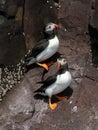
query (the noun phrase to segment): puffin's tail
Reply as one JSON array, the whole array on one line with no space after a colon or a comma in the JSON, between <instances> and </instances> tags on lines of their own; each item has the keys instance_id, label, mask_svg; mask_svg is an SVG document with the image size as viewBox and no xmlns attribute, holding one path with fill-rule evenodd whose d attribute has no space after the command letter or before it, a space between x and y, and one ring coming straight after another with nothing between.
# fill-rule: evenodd
<instances>
[{"instance_id":1,"label":"puffin's tail","mask_svg":"<svg viewBox=\"0 0 98 130\"><path fill-rule=\"evenodd\" d=\"M30 57L26 59L25 62L25 66L30 66L30 65L35 63L36 61L36 59L32 57Z\"/></svg>"},{"instance_id":2,"label":"puffin's tail","mask_svg":"<svg viewBox=\"0 0 98 130\"><path fill-rule=\"evenodd\" d=\"M45 89L42 87L44 86L41 87L34 91L34 93L45 93Z\"/></svg>"}]
</instances>

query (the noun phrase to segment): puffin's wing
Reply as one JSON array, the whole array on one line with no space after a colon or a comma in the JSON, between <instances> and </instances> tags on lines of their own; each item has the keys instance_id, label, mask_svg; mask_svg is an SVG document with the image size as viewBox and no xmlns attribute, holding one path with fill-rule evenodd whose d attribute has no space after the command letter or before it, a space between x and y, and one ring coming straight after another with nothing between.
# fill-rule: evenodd
<instances>
[{"instance_id":1,"label":"puffin's wing","mask_svg":"<svg viewBox=\"0 0 98 130\"><path fill-rule=\"evenodd\" d=\"M40 83L44 85L43 86L47 87L54 83L56 80L57 78L54 74L53 76L49 76L46 80L38 82L36 83Z\"/></svg>"},{"instance_id":2,"label":"puffin's wing","mask_svg":"<svg viewBox=\"0 0 98 130\"><path fill-rule=\"evenodd\" d=\"M45 92L45 89L50 86L50 85L56 81L56 77L55 76L51 76L46 79L46 80L38 82L36 83L39 83L44 84L42 86L35 91L33 92L36 93L41 92Z\"/></svg>"},{"instance_id":3,"label":"puffin's wing","mask_svg":"<svg viewBox=\"0 0 98 130\"><path fill-rule=\"evenodd\" d=\"M44 39L40 41L34 46L33 50L32 48L31 56L35 57L40 53L47 47L49 43L47 39Z\"/></svg>"}]
</instances>

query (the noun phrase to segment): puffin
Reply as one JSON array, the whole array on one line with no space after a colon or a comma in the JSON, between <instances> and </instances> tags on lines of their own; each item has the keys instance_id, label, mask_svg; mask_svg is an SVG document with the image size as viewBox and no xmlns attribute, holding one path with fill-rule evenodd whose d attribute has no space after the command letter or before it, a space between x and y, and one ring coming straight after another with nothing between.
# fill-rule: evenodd
<instances>
[{"instance_id":1,"label":"puffin","mask_svg":"<svg viewBox=\"0 0 98 130\"><path fill-rule=\"evenodd\" d=\"M57 72L53 75L48 77L48 78L43 81L37 82L38 83L44 84L39 88L39 89L35 91L35 93L39 92L43 93L44 91L45 95L47 95L49 98L49 105L52 110L53 110L57 107L57 103L54 102L53 104L51 100L52 98L52 96L54 96L58 99L61 100L65 98L67 98L67 96L63 97L65 96L61 97L56 95L62 92L68 87L69 87L72 81L72 76L70 72L69 72L67 59L64 57L61 58L58 58L57 60L58 68Z\"/></svg>"},{"instance_id":2,"label":"puffin","mask_svg":"<svg viewBox=\"0 0 98 130\"><path fill-rule=\"evenodd\" d=\"M58 50L59 46L59 40L57 36L56 35L56 29L60 28L61 27L60 24L52 23L48 23L46 26L44 31L46 38L41 40L42 41L37 42L37 43L32 50L30 56L26 58L26 60L25 65L28 66L29 66L35 63L40 66L44 68L46 69L44 70L48 70L50 65L49 63L49 67L47 63L40 63L43 62L48 59L52 57Z\"/></svg>"}]
</instances>

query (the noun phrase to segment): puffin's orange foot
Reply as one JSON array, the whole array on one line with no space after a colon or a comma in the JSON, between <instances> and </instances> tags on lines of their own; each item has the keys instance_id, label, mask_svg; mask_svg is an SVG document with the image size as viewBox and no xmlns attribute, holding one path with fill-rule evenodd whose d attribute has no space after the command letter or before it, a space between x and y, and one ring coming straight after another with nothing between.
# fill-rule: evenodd
<instances>
[{"instance_id":1,"label":"puffin's orange foot","mask_svg":"<svg viewBox=\"0 0 98 130\"><path fill-rule=\"evenodd\" d=\"M48 71L48 69L49 69L47 64L43 63L44 64L40 63L38 63L36 64L44 68Z\"/></svg>"},{"instance_id":2,"label":"puffin's orange foot","mask_svg":"<svg viewBox=\"0 0 98 130\"><path fill-rule=\"evenodd\" d=\"M61 97L56 95L55 97L59 100L62 101L60 100L68 99L68 97L66 96L61 96Z\"/></svg>"},{"instance_id":3,"label":"puffin's orange foot","mask_svg":"<svg viewBox=\"0 0 98 130\"><path fill-rule=\"evenodd\" d=\"M49 104L50 108L53 110L57 107L57 103L52 103L54 104Z\"/></svg>"},{"instance_id":4,"label":"puffin's orange foot","mask_svg":"<svg viewBox=\"0 0 98 130\"><path fill-rule=\"evenodd\" d=\"M51 61L47 63L48 68L49 67L55 63L52 61Z\"/></svg>"},{"instance_id":5,"label":"puffin's orange foot","mask_svg":"<svg viewBox=\"0 0 98 130\"><path fill-rule=\"evenodd\" d=\"M51 103L51 99L49 99L49 105L52 110L53 110L57 107L57 103Z\"/></svg>"}]
</instances>

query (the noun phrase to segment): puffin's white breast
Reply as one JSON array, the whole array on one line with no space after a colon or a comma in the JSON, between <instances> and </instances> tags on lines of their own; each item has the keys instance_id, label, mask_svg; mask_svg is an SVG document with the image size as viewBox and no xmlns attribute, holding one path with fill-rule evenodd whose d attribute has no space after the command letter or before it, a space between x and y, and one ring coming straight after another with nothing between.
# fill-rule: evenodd
<instances>
[{"instance_id":1,"label":"puffin's white breast","mask_svg":"<svg viewBox=\"0 0 98 130\"><path fill-rule=\"evenodd\" d=\"M64 74L60 75L57 76L57 78L56 82L46 89L45 93L50 97L53 95L55 95L63 91L70 85L72 81L72 77L69 71L66 71Z\"/></svg>"},{"instance_id":2,"label":"puffin's white breast","mask_svg":"<svg viewBox=\"0 0 98 130\"><path fill-rule=\"evenodd\" d=\"M57 52L59 45L59 41L56 35L53 39L49 40L49 44L45 50L40 53L37 57L37 61L40 62L45 60L49 58Z\"/></svg>"}]
</instances>

